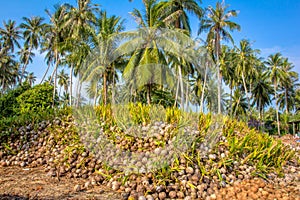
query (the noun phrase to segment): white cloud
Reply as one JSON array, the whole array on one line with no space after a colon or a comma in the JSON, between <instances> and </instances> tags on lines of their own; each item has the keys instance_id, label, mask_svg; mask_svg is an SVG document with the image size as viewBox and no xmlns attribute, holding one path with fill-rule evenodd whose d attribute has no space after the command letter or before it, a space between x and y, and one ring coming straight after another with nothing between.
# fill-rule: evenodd
<instances>
[{"instance_id":1,"label":"white cloud","mask_svg":"<svg viewBox=\"0 0 300 200\"><path fill-rule=\"evenodd\" d=\"M265 58L266 59L269 55L274 54L279 52L281 53L283 57L287 57L288 58L290 62L292 62L295 67L294 66L294 71L298 72L300 75L300 50L299 52L300 47L298 46L287 47L283 48L279 46L272 46L274 47L265 48L261 48L261 56Z\"/></svg>"},{"instance_id":2,"label":"white cloud","mask_svg":"<svg viewBox=\"0 0 300 200\"><path fill-rule=\"evenodd\" d=\"M267 58L269 55L274 54L280 52L284 51L283 50L280 46L275 46L273 47L267 48L263 48L259 49L261 50L261 56L264 56L262 57Z\"/></svg>"}]
</instances>

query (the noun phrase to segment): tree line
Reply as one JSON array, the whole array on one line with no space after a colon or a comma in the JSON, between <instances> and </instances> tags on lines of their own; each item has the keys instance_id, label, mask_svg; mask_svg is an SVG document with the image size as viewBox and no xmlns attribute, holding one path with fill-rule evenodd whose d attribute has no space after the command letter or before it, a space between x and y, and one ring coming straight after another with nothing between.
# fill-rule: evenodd
<instances>
[{"instance_id":1,"label":"tree line","mask_svg":"<svg viewBox=\"0 0 300 200\"><path fill-rule=\"evenodd\" d=\"M232 117L248 121L255 118L262 123L268 120L276 121L277 133L287 126L288 118L297 113L299 109L300 93L298 82L298 73L293 69L294 65L279 52L262 59L259 49L254 49L250 40L244 39L238 42L233 39L231 33L241 29L240 25L233 21L238 14L236 10L230 10L228 6L218 1L215 6L201 7L201 0L143 0L144 10L134 9L131 13L137 24L137 31L125 31L125 22L121 17L109 14L97 4L89 0L77 0L77 5L63 4L54 6L54 12L46 11L48 19L39 16L23 17L22 23L18 24L12 20L4 21L0 31L0 85L2 95L27 81L31 86L36 80L34 73L27 71L27 66L33 61L36 49L44 54L47 67L41 83L46 81L54 85L53 98L58 94L65 103L71 105L79 105L83 99L79 96L83 81L87 83L88 98L93 99L94 104L100 103L105 105L117 100L125 89L117 85L125 80L127 93L132 101L141 101L147 104L160 103L169 106L187 107L192 104L201 112L225 113ZM191 35L190 15L195 15L199 23L198 37L194 40ZM73 91L75 78L80 81L76 86L75 95ZM51 67L53 68L47 80L46 77ZM206 33L206 38L200 38L202 33ZM56 87L60 85L58 93ZM65 71L66 66L70 72Z\"/></svg>"}]
</instances>

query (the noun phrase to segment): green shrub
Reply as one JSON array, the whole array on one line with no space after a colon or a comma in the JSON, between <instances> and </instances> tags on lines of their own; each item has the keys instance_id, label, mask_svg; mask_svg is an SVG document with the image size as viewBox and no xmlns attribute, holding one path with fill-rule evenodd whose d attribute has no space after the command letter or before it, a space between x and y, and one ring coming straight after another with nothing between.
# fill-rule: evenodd
<instances>
[{"instance_id":1,"label":"green shrub","mask_svg":"<svg viewBox=\"0 0 300 200\"><path fill-rule=\"evenodd\" d=\"M94 108L95 112L96 112L96 116L100 118L100 122L101 121L105 122L111 125L114 123L113 115L112 113L112 109L110 104L106 105L99 105Z\"/></svg>"},{"instance_id":2,"label":"green shrub","mask_svg":"<svg viewBox=\"0 0 300 200\"><path fill-rule=\"evenodd\" d=\"M143 104L140 102L136 103L130 103L128 104L130 116L134 124L150 123L150 113L151 107L152 106Z\"/></svg>"},{"instance_id":3,"label":"green shrub","mask_svg":"<svg viewBox=\"0 0 300 200\"><path fill-rule=\"evenodd\" d=\"M25 84L20 86L15 89L10 91L6 94L0 97L0 115L2 118L9 117L16 115L19 113L19 109L20 109L17 99L21 94L30 89L30 85L29 84Z\"/></svg>"},{"instance_id":4,"label":"green shrub","mask_svg":"<svg viewBox=\"0 0 300 200\"><path fill-rule=\"evenodd\" d=\"M49 109L53 104L57 104L57 96L54 101L53 103L53 86L46 82L46 83L34 86L32 89L26 91L19 96L17 97L17 101L20 106L20 113L35 112L42 110Z\"/></svg>"},{"instance_id":5,"label":"green shrub","mask_svg":"<svg viewBox=\"0 0 300 200\"><path fill-rule=\"evenodd\" d=\"M287 161L292 159L295 153L295 152L291 150L280 141L267 134L258 132L254 129L249 129L246 124L232 120L228 120L225 125L223 132L227 139L228 143L229 150L232 156L233 157L240 158L242 163L246 163L255 164L257 172L264 174L274 169L278 171L282 170L282 167Z\"/></svg>"},{"instance_id":6,"label":"green shrub","mask_svg":"<svg viewBox=\"0 0 300 200\"><path fill-rule=\"evenodd\" d=\"M176 123L176 124L179 123L180 120L182 116L182 111L180 109L171 107L168 107L166 110L166 122L169 123L173 124Z\"/></svg>"},{"instance_id":7,"label":"green shrub","mask_svg":"<svg viewBox=\"0 0 300 200\"><path fill-rule=\"evenodd\" d=\"M197 124L199 132L200 131L207 132L207 131L211 125L212 121L212 117L211 113L207 114L201 113L199 115L198 124Z\"/></svg>"}]
</instances>

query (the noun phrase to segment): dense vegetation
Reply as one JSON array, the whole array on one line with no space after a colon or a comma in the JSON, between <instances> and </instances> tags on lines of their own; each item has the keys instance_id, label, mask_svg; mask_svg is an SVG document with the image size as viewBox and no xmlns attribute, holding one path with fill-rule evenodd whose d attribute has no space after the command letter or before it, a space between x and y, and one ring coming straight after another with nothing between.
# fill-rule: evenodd
<instances>
[{"instance_id":1,"label":"dense vegetation","mask_svg":"<svg viewBox=\"0 0 300 200\"><path fill-rule=\"evenodd\" d=\"M219 188L256 176L266 179L282 176L288 169L291 176L295 176L299 162L299 149L285 144L270 134L292 133L293 128L288 122L299 119L300 91L297 72L293 71L293 64L279 52L262 59L259 49L253 49L250 40L235 41L230 32L242 29L234 20L238 12L234 10L228 10L228 6L218 1L214 7L202 8L200 0L143 0L144 11L135 9L130 13L138 24L135 31L125 31L124 21L121 17L108 15L104 9L88 0L77 0L77 5L64 4L56 5L53 13L47 10L48 20L40 16L24 17L21 25L11 20L4 21L0 31L0 165L5 166L17 165L21 167L43 165L50 176L92 178L96 184L111 185L113 190L125 191L123 199L135 199L149 195L160 199L190 196L196 198L216 197ZM43 53L48 67L40 83L34 84L36 78L33 72L27 72L27 66L33 61L36 51ZM200 25L197 38L193 39L189 19L190 15L195 15ZM207 33L206 38L201 38L202 33ZM46 78L52 66L51 76Z\"/></svg>"},{"instance_id":2,"label":"dense vegetation","mask_svg":"<svg viewBox=\"0 0 300 200\"><path fill-rule=\"evenodd\" d=\"M108 104L117 101L118 95L124 88L120 87L117 95L113 90L123 81L129 90L130 101L138 101L149 104L156 103L183 108L193 105L201 112L224 113L232 117L241 120L256 122L256 126L268 125L267 131L280 133L290 131L287 122L298 113L300 96L298 85L298 73L293 70L293 64L279 52L265 58L261 58L259 49L253 49L250 40L235 41L231 36L231 32L242 28L233 21L237 14L236 10L228 10L228 6L217 1L215 7L201 8L201 1L191 0L186 1L170 0L163 1L153 0L144 0L144 11L134 9L130 14L137 20L137 32L125 32L124 20L117 16L109 16L104 9L88 0L78 0L76 6L68 4L56 5L53 13L47 10L48 20L40 16L24 17L21 25L11 20L4 21L0 31L0 79L1 95L18 95L18 86L26 82L32 86L36 79L33 72L27 72L27 65L33 61L35 49L45 53L45 60L48 66L41 83L47 82L54 86L52 98L56 98L58 85L60 89L58 93L64 104L77 105L92 98L95 104ZM195 15L200 23L198 34L207 33L207 38L199 38L193 40L189 20L190 14ZM81 84L87 83L88 99L84 99L80 94ZM8 113L14 113L12 108L15 104L12 100L10 106L2 110L4 116ZM158 38L153 37L150 42L143 39L160 30ZM76 95L72 94L74 86L74 75L79 81L76 87ZM54 68L48 80L45 79L51 66ZM195 42L199 39L206 41L195 47ZM25 94L14 101L22 101L27 98ZM21 112L31 108L20 105ZM182 51L192 45L192 52ZM96 58L97 64L85 61ZM120 56L112 58L116 51ZM70 69L69 73L64 72L66 67ZM171 34L163 34L165 29ZM204 61L198 61L204 58L208 58Z\"/></svg>"}]
</instances>

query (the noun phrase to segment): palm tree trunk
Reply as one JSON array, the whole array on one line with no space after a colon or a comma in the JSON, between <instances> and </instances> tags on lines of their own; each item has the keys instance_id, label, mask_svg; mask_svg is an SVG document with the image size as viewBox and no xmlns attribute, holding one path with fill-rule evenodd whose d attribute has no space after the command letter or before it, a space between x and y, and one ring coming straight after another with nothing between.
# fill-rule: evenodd
<instances>
[{"instance_id":1,"label":"palm tree trunk","mask_svg":"<svg viewBox=\"0 0 300 200\"><path fill-rule=\"evenodd\" d=\"M204 94L206 85L207 77L207 72L208 64L206 61L205 70L204 81L201 93L200 109L200 112L203 112L204 96Z\"/></svg>"},{"instance_id":2,"label":"palm tree trunk","mask_svg":"<svg viewBox=\"0 0 300 200\"><path fill-rule=\"evenodd\" d=\"M248 100L248 106L251 106L250 105L250 101L252 98L252 81L250 80L249 90L248 93L249 91ZM250 111L250 118L252 118L252 109L249 107L248 108Z\"/></svg>"},{"instance_id":3,"label":"palm tree trunk","mask_svg":"<svg viewBox=\"0 0 300 200\"><path fill-rule=\"evenodd\" d=\"M52 107L54 107L56 93L56 89L57 79L57 67L55 70L54 83L53 96L53 102Z\"/></svg>"},{"instance_id":4,"label":"palm tree trunk","mask_svg":"<svg viewBox=\"0 0 300 200\"><path fill-rule=\"evenodd\" d=\"M113 66L113 74L112 87L111 96L111 100L112 104L115 104L115 69Z\"/></svg>"},{"instance_id":5,"label":"palm tree trunk","mask_svg":"<svg viewBox=\"0 0 300 200\"><path fill-rule=\"evenodd\" d=\"M29 59L32 49L32 44L29 49L29 53L27 57L26 58L25 62L22 68L20 80L22 82L23 77L27 66L29 61Z\"/></svg>"},{"instance_id":6,"label":"palm tree trunk","mask_svg":"<svg viewBox=\"0 0 300 200\"><path fill-rule=\"evenodd\" d=\"M50 64L48 64L46 71L43 76L41 82L40 80L40 84L43 82L49 70L50 66Z\"/></svg>"},{"instance_id":7,"label":"palm tree trunk","mask_svg":"<svg viewBox=\"0 0 300 200\"><path fill-rule=\"evenodd\" d=\"M179 64L179 78L181 90L181 101L180 99L181 104L180 102L181 106L180 104L181 109L184 109L184 91L183 82L181 70L181 66Z\"/></svg>"},{"instance_id":8,"label":"palm tree trunk","mask_svg":"<svg viewBox=\"0 0 300 200\"><path fill-rule=\"evenodd\" d=\"M151 103L151 84L148 84L147 87L147 104L150 105Z\"/></svg>"},{"instance_id":9,"label":"palm tree trunk","mask_svg":"<svg viewBox=\"0 0 300 200\"><path fill-rule=\"evenodd\" d=\"M82 84L80 80L81 80L81 74L79 71L78 76L78 83L76 87L77 87L76 90L77 94L76 97L77 95L76 103L76 107L78 107L81 100L81 90Z\"/></svg>"},{"instance_id":10,"label":"palm tree trunk","mask_svg":"<svg viewBox=\"0 0 300 200\"><path fill-rule=\"evenodd\" d=\"M261 98L259 98L259 107L258 105L259 111L259 130L261 130L261 122L262 118L261 120L262 116L262 110L261 106L262 108L261 103Z\"/></svg>"},{"instance_id":11,"label":"palm tree trunk","mask_svg":"<svg viewBox=\"0 0 300 200\"><path fill-rule=\"evenodd\" d=\"M250 98L249 97L247 88L245 79L244 72L242 72L243 87L244 87L247 99L248 108L250 112L250 118L251 116L250 101ZM248 120L248 116L246 116L247 122Z\"/></svg>"},{"instance_id":12,"label":"palm tree trunk","mask_svg":"<svg viewBox=\"0 0 300 200\"><path fill-rule=\"evenodd\" d=\"M289 112L289 108L288 101L287 88L285 88L285 101L286 109L285 110L287 115Z\"/></svg>"},{"instance_id":13,"label":"palm tree trunk","mask_svg":"<svg viewBox=\"0 0 300 200\"><path fill-rule=\"evenodd\" d=\"M265 124L264 119L265 113L264 106L262 106L262 120L263 124L262 128L263 126L263 132L265 129Z\"/></svg>"},{"instance_id":14,"label":"palm tree trunk","mask_svg":"<svg viewBox=\"0 0 300 200\"><path fill-rule=\"evenodd\" d=\"M72 106L72 86L73 72L73 64L71 64L70 71L70 87L69 94L70 92L69 101L69 105Z\"/></svg>"},{"instance_id":15,"label":"palm tree trunk","mask_svg":"<svg viewBox=\"0 0 300 200\"><path fill-rule=\"evenodd\" d=\"M230 87L230 117L233 117L233 108L232 104L233 100L232 97L233 93L233 89L231 85Z\"/></svg>"},{"instance_id":16,"label":"palm tree trunk","mask_svg":"<svg viewBox=\"0 0 300 200\"><path fill-rule=\"evenodd\" d=\"M106 70L103 74L103 104L106 105L107 105L107 74Z\"/></svg>"},{"instance_id":17,"label":"palm tree trunk","mask_svg":"<svg viewBox=\"0 0 300 200\"><path fill-rule=\"evenodd\" d=\"M277 124L278 134L280 137L280 127L279 112L278 107L277 92L277 85L275 81L274 86L275 98L276 112Z\"/></svg>"},{"instance_id":18,"label":"palm tree trunk","mask_svg":"<svg viewBox=\"0 0 300 200\"><path fill-rule=\"evenodd\" d=\"M94 96L94 101L93 105L96 106L96 104L98 93L98 83L96 83L96 90Z\"/></svg>"},{"instance_id":19,"label":"palm tree trunk","mask_svg":"<svg viewBox=\"0 0 300 200\"><path fill-rule=\"evenodd\" d=\"M241 96L240 96L237 103L234 113L234 118L236 115L236 113L239 106Z\"/></svg>"},{"instance_id":20,"label":"palm tree trunk","mask_svg":"<svg viewBox=\"0 0 300 200\"><path fill-rule=\"evenodd\" d=\"M56 62L55 67L50 79L50 83L52 80L54 75L54 83L53 96L53 100L52 107L54 107L54 102L56 94L56 90L57 78L57 69L59 65L60 60L57 51L55 54L55 58Z\"/></svg>"},{"instance_id":21,"label":"palm tree trunk","mask_svg":"<svg viewBox=\"0 0 300 200\"><path fill-rule=\"evenodd\" d=\"M175 99L174 106L175 108L176 106L178 101L178 97L180 82L178 77L178 79L176 89Z\"/></svg>"},{"instance_id":22,"label":"palm tree trunk","mask_svg":"<svg viewBox=\"0 0 300 200\"><path fill-rule=\"evenodd\" d=\"M221 74L219 62L220 44L220 35L219 30L216 30L215 48L216 54L217 73L218 83L218 114L221 114L221 95L222 85Z\"/></svg>"},{"instance_id":23,"label":"palm tree trunk","mask_svg":"<svg viewBox=\"0 0 300 200\"><path fill-rule=\"evenodd\" d=\"M62 85L60 85L59 92L59 96L61 96L61 93Z\"/></svg>"},{"instance_id":24,"label":"palm tree trunk","mask_svg":"<svg viewBox=\"0 0 300 200\"><path fill-rule=\"evenodd\" d=\"M81 94L82 84L79 80L78 94L77 102L76 103L77 108L81 102L82 104L81 98Z\"/></svg>"},{"instance_id":25,"label":"palm tree trunk","mask_svg":"<svg viewBox=\"0 0 300 200\"><path fill-rule=\"evenodd\" d=\"M189 92L189 80L187 80L186 87L186 93L185 91L186 95L186 99L185 106L187 111L188 111L188 107L189 95L188 90Z\"/></svg>"},{"instance_id":26,"label":"palm tree trunk","mask_svg":"<svg viewBox=\"0 0 300 200\"><path fill-rule=\"evenodd\" d=\"M79 103L79 97L80 99L79 95L80 97L79 93L80 81L80 72L78 72L78 77L76 81L76 90L75 88L76 94L75 93L76 97L75 107L78 107Z\"/></svg>"}]
</instances>

